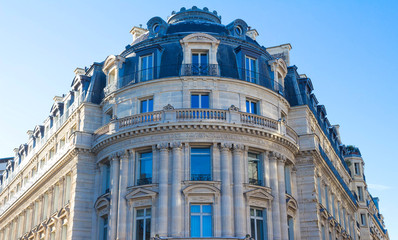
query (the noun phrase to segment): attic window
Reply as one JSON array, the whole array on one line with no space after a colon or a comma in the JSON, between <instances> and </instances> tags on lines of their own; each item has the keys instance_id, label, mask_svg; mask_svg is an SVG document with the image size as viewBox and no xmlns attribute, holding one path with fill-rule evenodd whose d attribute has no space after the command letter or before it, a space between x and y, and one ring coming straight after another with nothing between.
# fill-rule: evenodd
<instances>
[{"instance_id":1,"label":"attic window","mask_svg":"<svg viewBox=\"0 0 398 240\"><path fill-rule=\"evenodd\" d=\"M108 79L108 85L113 85L115 81L116 77L116 72L114 68L109 74Z\"/></svg>"},{"instance_id":2,"label":"attic window","mask_svg":"<svg viewBox=\"0 0 398 240\"><path fill-rule=\"evenodd\" d=\"M152 28L153 32L155 33L159 32L160 28L160 25L158 24L154 24Z\"/></svg>"},{"instance_id":3,"label":"attic window","mask_svg":"<svg viewBox=\"0 0 398 240\"><path fill-rule=\"evenodd\" d=\"M237 26L235 29L235 33L240 36L241 36L243 31L241 26Z\"/></svg>"}]
</instances>

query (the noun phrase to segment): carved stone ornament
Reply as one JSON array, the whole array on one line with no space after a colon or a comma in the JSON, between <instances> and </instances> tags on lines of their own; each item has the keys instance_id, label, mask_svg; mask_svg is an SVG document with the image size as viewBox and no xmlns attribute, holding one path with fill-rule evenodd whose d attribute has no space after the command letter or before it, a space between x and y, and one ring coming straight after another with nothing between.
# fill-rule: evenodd
<instances>
[{"instance_id":1,"label":"carved stone ornament","mask_svg":"<svg viewBox=\"0 0 398 240\"><path fill-rule=\"evenodd\" d=\"M162 108L164 109L162 110L166 111L170 110L174 110L174 107L170 104L168 104Z\"/></svg>"},{"instance_id":2,"label":"carved stone ornament","mask_svg":"<svg viewBox=\"0 0 398 240\"><path fill-rule=\"evenodd\" d=\"M228 109L229 111L233 111L238 112L239 110L239 108L234 105L231 105Z\"/></svg>"}]
</instances>

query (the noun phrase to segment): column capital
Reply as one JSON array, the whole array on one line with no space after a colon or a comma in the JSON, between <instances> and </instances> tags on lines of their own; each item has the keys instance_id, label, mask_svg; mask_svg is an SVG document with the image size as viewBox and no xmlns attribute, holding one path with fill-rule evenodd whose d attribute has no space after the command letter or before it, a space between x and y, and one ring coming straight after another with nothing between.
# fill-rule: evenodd
<instances>
[{"instance_id":1,"label":"column capital","mask_svg":"<svg viewBox=\"0 0 398 240\"><path fill-rule=\"evenodd\" d=\"M245 145L241 144L233 144L233 151L236 152L241 152L245 150L246 149Z\"/></svg>"},{"instance_id":2,"label":"column capital","mask_svg":"<svg viewBox=\"0 0 398 240\"><path fill-rule=\"evenodd\" d=\"M170 145L170 147L177 150L182 148L182 143L179 141L174 141L176 142L171 142Z\"/></svg>"},{"instance_id":3,"label":"column capital","mask_svg":"<svg viewBox=\"0 0 398 240\"><path fill-rule=\"evenodd\" d=\"M169 143L165 142L163 143L161 143L157 144L157 148L161 151L168 151L169 149L168 150L169 146Z\"/></svg>"},{"instance_id":4,"label":"column capital","mask_svg":"<svg viewBox=\"0 0 398 240\"><path fill-rule=\"evenodd\" d=\"M232 149L232 145L234 144L228 142L224 142L220 144L220 147L222 151L230 151Z\"/></svg>"}]
</instances>

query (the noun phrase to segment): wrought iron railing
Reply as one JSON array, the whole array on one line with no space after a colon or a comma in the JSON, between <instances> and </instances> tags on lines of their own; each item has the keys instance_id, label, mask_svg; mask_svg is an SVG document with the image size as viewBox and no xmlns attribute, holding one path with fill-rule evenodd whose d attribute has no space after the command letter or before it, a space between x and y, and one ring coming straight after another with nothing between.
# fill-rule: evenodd
<instances>
[{"instance_id":1,"label":"wrought iron railing","mask_svg":"<svg viewBox=\"0 0 398 240\"><path fill-rule=\"evenodd\" d=\"M249 178L249 184L255 185L262 186L262 181L259 179L253 178Z\"/></svg>"},{"instance_id":2,"label":"wrought iron railing","mask_svg":"<svg viewBox=\"0 0 398 240\"><path fill-rule=\"evenodd\" d=\"M148 178L143 178L137 179L137 185L141 185L152 184L152 177Z\"/></svg>"},{"instance_id":3,"label":"wrought iron railing","mask_svg":"<svg viewBox=\"0 0 398 240\"><path fill-rule=\"evenodd\" d=\"M191 181L212 181L212 179L211 174L191 174Z\"/></svg>"}]
</instances>

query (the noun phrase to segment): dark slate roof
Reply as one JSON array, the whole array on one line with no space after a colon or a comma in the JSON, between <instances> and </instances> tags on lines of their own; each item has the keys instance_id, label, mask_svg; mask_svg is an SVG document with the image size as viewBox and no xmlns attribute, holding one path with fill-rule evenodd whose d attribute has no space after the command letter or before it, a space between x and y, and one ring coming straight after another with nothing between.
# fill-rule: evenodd
<instances>
[{"instance_id":1,"label":"dark slate roof","mask_svg":"<svg viewBox=\"0 0 398 240\"><path fill-rule=\"evenodd\" d=\"M169 26L166 34L185 33L199 32L210 33L215 33L221 35L228 35L228 31L224 25L209 22L195 21L183 21L185 22L181 22L174 24L170 24Z\"/></svg>"}]
</instances>

